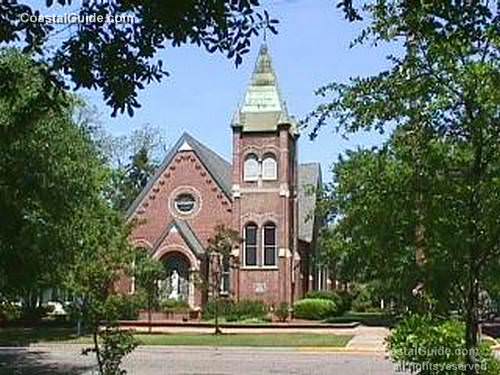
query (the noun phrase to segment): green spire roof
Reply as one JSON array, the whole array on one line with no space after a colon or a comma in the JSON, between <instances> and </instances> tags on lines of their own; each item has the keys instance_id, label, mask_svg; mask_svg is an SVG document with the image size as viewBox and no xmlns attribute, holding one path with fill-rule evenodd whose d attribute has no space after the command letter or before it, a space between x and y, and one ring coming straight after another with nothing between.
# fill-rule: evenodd
<instances>
[{"instance_id":1,"label":"green spire roof","mask_svg":"<svg viewBox=\"0 0 500 375\"><path fill-rule=\"evenodd\" d=\"M277 77L272 65L272 60L267 46L263 44L260 49L251 80L246 92L243 103L233 118L233 126L241 127L243 131L253 132L272 131L276 131L279 124L292 124L291 129L294 133L296 130L295 122L289 117L285 103L282 99L278 84Z\"/></svg>"}]
</instances>

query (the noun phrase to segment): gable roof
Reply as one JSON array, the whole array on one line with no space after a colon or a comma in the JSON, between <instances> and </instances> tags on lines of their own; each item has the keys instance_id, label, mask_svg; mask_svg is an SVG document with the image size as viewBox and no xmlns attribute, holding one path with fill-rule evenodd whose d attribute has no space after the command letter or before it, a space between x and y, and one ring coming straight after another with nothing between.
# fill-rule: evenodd
<instances>
[{"instance_id":1,"label":"gable roof","mask_svg":"<svg viewBox=\"0 0 500 375\"><path fill-rule=\"evenodd\" d=\"M312 190L321 185L321 169L319 163L306 163L304 164L300 164L298 170L298 214L299 240L311 243L314 237L315 221L312 216L316 208L316 193Z\"/></svg>"},{"instance_id":2,"label":"gable roof","mask_svg":"<svg viewBox=\"0 0 500 375\"><path fill-rule=\"evenodd\" d=\"M170 150L157 170L155 174L148 182L141 192L131 205L127 211L126 216L128 218L133 214L144 198L172 161L178 152L189 151L193 151L198 157L208 172L230 200L232 200L231 188L232 184L232 171L231 164L224 159L219 155L194 138L189 133L185 132Z\"/></svg>"},{"instance_id":3,"label":"gable roof","mask_svg":"<svg viewBox=\"0 0 500 375\"><path fill-rule=\"evenodd\" d=\"M205 251L203 246L194 232L188 223L184 220L177 219L173 219L173 221L167 226L153 246L152 253L154 253L162 243L166 237L170 234L172 229L175 228L189 247L193 252L196 257L200 259L205 256Z\"/></svg>"}]
</instances>

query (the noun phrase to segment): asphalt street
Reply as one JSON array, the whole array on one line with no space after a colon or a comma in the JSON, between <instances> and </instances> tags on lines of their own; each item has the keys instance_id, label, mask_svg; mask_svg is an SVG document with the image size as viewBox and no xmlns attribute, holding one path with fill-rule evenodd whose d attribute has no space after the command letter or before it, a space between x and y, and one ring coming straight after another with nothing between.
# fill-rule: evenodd
<instances>
[{"instance_id":1,"label":"asphalt street","mask_svg":"<svg viewBox=\"0 0 500 375\"><path fill-rule=\"evenodd\" d=\"M290 349L240 348L224 348L140 347L125 362L125 367L130 375L156 375L160 374L189 375L207 374L214 375L245 374L254 375L278 375L282 374L293 375L391 375L402 374L395 370L394 365L381 354L371 353L341 353ZM95 364L93 356L81 356L81 346L62 346L26 348L0 348L0 375L53 375L92 375Z\"/></svg>"}]
</instances>

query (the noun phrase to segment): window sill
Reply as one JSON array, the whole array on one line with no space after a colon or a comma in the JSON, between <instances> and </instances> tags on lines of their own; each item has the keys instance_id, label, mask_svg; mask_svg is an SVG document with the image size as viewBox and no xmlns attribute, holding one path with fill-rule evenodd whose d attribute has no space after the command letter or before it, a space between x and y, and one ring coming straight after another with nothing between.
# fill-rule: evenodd
<instances>
[{"instance_id":1,"label":"window sill","mask_svg":"<svg viewBox=\"0 0 500 375\"><path fill-rule=\"evenodd\" d=\"M264 271L262 270L268 271L279 270L279 268L276 264L276 266L244 266L240 267L240 270L251 271Z\"/></svg>"}]
</instances>

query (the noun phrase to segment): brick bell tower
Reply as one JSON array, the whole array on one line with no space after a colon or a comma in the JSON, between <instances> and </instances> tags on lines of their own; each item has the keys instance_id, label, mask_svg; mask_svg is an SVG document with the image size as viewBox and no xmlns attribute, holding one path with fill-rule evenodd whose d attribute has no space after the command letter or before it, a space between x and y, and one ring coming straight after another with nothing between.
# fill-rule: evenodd
<instances>
[{"instance_id":1,"label":"brick bell tower","mask_svg":"<svg viewBox=\"0 0 500 375\"><path fill-rule=\"evenodd\" d=\"M297 124L288 114L285 103L282 99L268 49L266 45L262 45L257 60L243 103L236 112L232 122L233 136L233 227L238 230L243 241L237 252L240 265L233 275L231 285L237 299L258 299L276 305L282 302L293 303L293 298L296 278L298 218L297 209L297 141L298 137Z\"/></svg>"}]
</instances>

